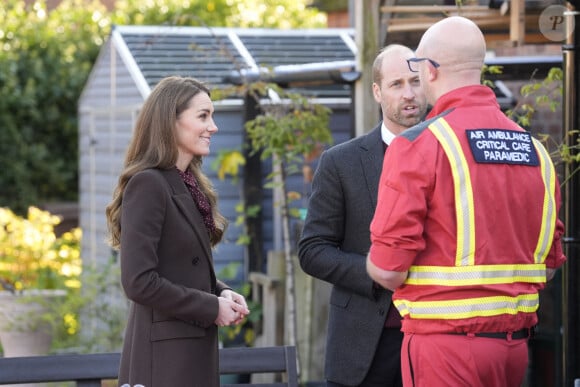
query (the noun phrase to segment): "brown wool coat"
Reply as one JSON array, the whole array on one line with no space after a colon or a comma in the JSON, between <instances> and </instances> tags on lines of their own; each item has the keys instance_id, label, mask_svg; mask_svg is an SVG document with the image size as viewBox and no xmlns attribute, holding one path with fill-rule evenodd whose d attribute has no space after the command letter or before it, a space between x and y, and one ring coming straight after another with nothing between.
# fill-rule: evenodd
<instances>
[{"instance_id":1,"label":"brown wool coat","mask_svg":"<svg viewBox=\"0 0 580 387\"><path fill-rule=\"evenodd\" d=\"M123 197L121 229L121 248L120 253L122 286L130 302L129 316L123 346L119 377L119 385L126 383L130 385L141 384L147 387L219 387L219 376L217 327L214 322L218 313L218 294L228 286L216 280L209 238L201 216L189 192L176 170L157 170L151 169L139 173L130 179Z\"/></svg>"}]
</instances>

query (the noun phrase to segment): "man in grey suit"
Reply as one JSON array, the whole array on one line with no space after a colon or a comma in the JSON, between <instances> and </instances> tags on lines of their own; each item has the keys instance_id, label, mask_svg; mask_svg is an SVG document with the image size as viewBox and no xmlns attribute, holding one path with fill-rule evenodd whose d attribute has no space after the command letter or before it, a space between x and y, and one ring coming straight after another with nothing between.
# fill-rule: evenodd
<instances>
[{"instance_id":1,"label":"man in grey suit","mask_svg":"<svg viewBox=\"0 0 580 387\"><path fill-rule=\"evenodd\" d=\"M380 52L373 65L373 93L382 110L382 122L369 133L332 147L323 153L313 179L311 195L298 253L302 269L308 274L332 284L325 364L325 376L328 387L352 386L381 387L402 385L400 367L400 349L402 338L400 330L400 315L391 302L391 292L376 285L366 272L366 258L370 245L369 226L374 214L385 149L396 135L419 122L426 113L426 100L421 88L418 75L408 69L406 59L415 55L407 46L389 45Z\"/></svg>"}]
</instances>

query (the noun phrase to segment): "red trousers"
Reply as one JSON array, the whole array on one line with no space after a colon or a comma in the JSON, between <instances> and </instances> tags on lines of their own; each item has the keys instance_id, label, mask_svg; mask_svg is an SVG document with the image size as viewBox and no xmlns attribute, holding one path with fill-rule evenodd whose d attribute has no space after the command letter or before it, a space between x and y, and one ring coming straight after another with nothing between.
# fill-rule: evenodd
<instances>
[{"instance_id":1,"label":"red trousers","mask_svg":"<svg viewBox=\"0 0 580 387\"><path fill-rule=\"evenodd\" d=\"M404 387L520 387L524 379L528 362L528 354L527 339L512 340L448 334L405 334L401 351L401 362L403 382Z\"/></svg>"}]
</instances>

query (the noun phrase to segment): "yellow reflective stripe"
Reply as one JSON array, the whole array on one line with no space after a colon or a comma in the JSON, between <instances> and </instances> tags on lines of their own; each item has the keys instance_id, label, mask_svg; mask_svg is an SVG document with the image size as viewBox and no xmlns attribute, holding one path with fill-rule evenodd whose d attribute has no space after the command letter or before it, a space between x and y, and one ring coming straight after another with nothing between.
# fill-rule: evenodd
<instances>
[{"instance_id":1,"label":"yellow reflective stripe","mask_svg":"<svg viewBox=\"0 0 580 387\"><path fill-rule=\"evenodd\" d=\"M530 313L537 311L539 304L539 297L537 293L535 294L526 294L513 297L506 296L484 297L457 300L435 301L418 301L394 300L393 302L403 317L407 315L414 319L461 319L477 317L486 317L507 314L514 315L521 312Z\"/></svg>"},{"instance_id":2,"label":"yellow reflective stripe","mask_svg":"<svg viewBox=\"0 0 580 387\"><path fill-rule=\"evenodd\" d=\"M443 266L411 266L405 284L410 285L429 285L452 286L472 286L490 284L509 284L517 282L534 283L546 283L546 269L544 264L502 264L500 265L482 265L455 267Z\"/></svg>"},{"instance_id":3,"label":"yellow reflective stripe","mask_svg":"<svg viewBox=\"0 0 580 387\"><path fill-rule=\"evenodd\" d=\"M533 141L538 152L545 189L543 204L542 219L540 232L538 242L534 254L534 263L544 263L552 244L556 223L556 205L554 191L555 191L556 177L555 170L549 155L544 147L537 139L533 138Z\"/></svg>"},{"instance_id":4,"label":"yellow reflective stripe","mask_svg":"<svg viewBox=\"0 0 580 387\"><path fill-rule=\"evenodd\" d=\"M443 118L439 118L428 127L442 146L444 151L447 156L450 163L454 182L455 201L457 224L457 245L455 263L456 266L474 265L475 243L475 231L474 208L473 192L468 164L458 139L450 126Z\"/></svg>"}]
</instances>

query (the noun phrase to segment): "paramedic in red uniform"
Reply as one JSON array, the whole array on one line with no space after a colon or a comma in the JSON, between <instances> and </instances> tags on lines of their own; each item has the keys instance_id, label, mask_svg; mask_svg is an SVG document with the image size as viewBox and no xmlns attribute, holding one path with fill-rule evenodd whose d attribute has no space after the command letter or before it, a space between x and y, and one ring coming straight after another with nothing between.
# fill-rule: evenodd
<instances>
[{"instance_id":1,"label":"paramedic in red uniform","mask_svg":"<svg viewBox=\"0 0 580 387\"><path fill-rule=\"evenodd\" d=\"M422 37L414 58L407 60L410 70L418 72L428 102L434 106L425 121L399 135L387 149L378 194L378 202L371 226L371 246L367 259L367 270L372 278L386 288L394 290L393 301L403 317L402 329L404 337L401 353L404 386L438 386L503 387L520 386L524 378L528 360L527 340L537 322L538 293L564 262L561 241L564 227L557 217L560 205L559 185L552 162L541 144L502 113L492 90L479 82L486 49L484 37L477 25L464 17L449 17L431 26Z\"/></svg>"}]
</instances>

